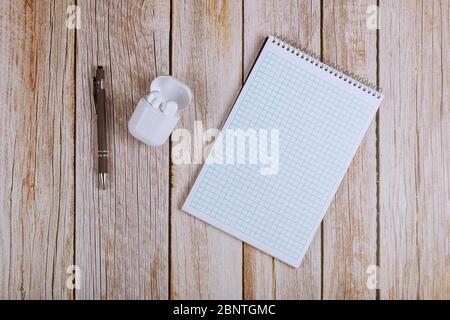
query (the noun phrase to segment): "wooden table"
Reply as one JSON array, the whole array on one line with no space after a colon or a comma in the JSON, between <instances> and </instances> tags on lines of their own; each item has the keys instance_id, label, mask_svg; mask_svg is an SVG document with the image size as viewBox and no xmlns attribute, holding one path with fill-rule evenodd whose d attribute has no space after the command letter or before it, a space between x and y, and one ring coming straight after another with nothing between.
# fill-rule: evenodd
<instances>
[{"instance_id":1,"label":"wooden table","mask_svg":"<svg viewBox=\"0 0 450 320\"><path fill-rule=\"evenodd\" d=\"M366 9L377 1L315 0L286 1L268 0L224 1L175 0L169 1L100 1L78 0L81 24L79 30L68 28L74 21L66 9L76 1L9 1L3 0L0 6L0 298L108 299L117 298L159 299L257 298L278 299L383 299L450 298L450 206L449 1L378 1L381 20L380 29L368 28ZM194 103L183 114L180 126L192 131L195 120L202 121L204 128L219 128L232 104L266 35L278 33L320 53L326 58L368 78L382 87L385 98L300 268L293 269L179 210L201 165L172 165L170 143L158 148L147 147L128 134L127 122L139 98L149 92L150 81L158 75L171 74L187 83L194 92ZM111 173L108 190L99 192L96 171L96 128L91 79L97 64L105 66L107 75L108 123ZM72 272L71 265L78 266L80 289L70 289L65 284Z\"/></svg>"}]
</instances>

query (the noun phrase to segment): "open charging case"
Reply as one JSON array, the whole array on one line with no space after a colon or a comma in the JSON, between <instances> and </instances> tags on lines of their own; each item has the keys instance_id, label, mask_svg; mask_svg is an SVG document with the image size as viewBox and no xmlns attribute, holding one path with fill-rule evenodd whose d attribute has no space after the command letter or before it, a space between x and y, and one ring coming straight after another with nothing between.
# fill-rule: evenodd
<instances>
[{"instance_id":1,"label":"open charging case","mask_svg":"<svg viewBox=\"0 0 450 320\"><path fill-rule=\"evenodd\" d=\"M179 113L188 107L192 100L192 92L185 84L170 76L160 76L152 81L150 89L151 93L147 96L140 99L128 123L128 127L131 134L137 139L150 146L159 146L165 143L176 126L180 118Z\"/></svg>"}]
</instances>

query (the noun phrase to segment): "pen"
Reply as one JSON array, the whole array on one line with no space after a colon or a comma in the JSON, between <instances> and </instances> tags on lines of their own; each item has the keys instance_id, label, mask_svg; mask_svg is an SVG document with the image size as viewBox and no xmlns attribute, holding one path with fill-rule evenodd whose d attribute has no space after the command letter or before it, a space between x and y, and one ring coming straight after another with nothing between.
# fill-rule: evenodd
<instances>
[{"instance_id":1,"label":"pen","mask_svg":"<svg viewBox=\"0 0 450 320\"><path fill-rule=\"evenodd\" d=\"M104 70L102 66L98 66L96 71L96 75L93 82L94 86L94 99L97 117L97 128L98 150L98 165L99 183L102 189L106 189L106 178L108 171L108 154L106 134L106 121L105 98L104 73Z\"/></svg>"}]
</instances>

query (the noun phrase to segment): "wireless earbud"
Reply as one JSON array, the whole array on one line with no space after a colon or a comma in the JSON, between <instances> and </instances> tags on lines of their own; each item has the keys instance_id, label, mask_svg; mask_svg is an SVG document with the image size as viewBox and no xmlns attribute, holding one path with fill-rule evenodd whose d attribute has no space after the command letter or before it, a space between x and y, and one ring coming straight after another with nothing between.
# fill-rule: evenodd
<instances>
[{"instance_id":1,"label":"wireless earbud","mask_svg":"<svg viewBox=\"0 0 450 320\"><path fill-rule=\"evenodd\" d=\"M163 103L163 99L160 92L156 91L154 91L149 94L151 95L146 96L145 99L153 108L160 108L161 104Z\"/></svg>"},{"instance_id":2,"label":"wireless earbud","mask_svg":"<svg viewBox=\"0 0 450 320\"><path fill-rule=\"evenodd\" d=\"M178 104L174 101L169 101L162 105L161 109L164 115L169 116L174 116L177 114L178 110Z\"/></svg>"},{"instance_id":3,"label":"wireless earbud","mask_svg":"<svg viewBox=\"0 0 450 320\"><path fill-rule=\"evenodd\" d=\"M151 146L158 146L164 144L179 121L179 112L188 106L192 99L192 94L189 88L178 80L169 76L162 76L157 78L152 82L150 94L142 98L139 102L128 124L129 131L135 137L141 141Z\"/></svg>"},{"instance_id":4,"label":"wireless earbud","mask_svg":"<svg viewBox=\"0 0 450 320\"><path fill-rule=\"evenodd\" d=\"M164 102L163 98L160 92L156 91L152 91L149 95L145 97L145 99L150 105L152 107L156 109L160 109L163 113L164 115L169 116L174 116L177 114L178 110L178 104L174 101L170 101Z\"/></svg>"}]
</instances>

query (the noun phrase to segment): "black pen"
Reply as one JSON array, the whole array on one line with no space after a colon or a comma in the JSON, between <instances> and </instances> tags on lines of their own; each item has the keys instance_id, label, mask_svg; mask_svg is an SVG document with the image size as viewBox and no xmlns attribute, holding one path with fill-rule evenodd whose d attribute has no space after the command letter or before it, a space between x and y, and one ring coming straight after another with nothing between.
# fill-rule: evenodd
<instances>
[{"instance_id":1,"label":"black pen","mask_svg":"<svg viewBox=\"0 0 450 320\"><path fill-rule=\"evenodd\" d=\"M97 116L97 127L98 149L98 163L99 183L102 189L106 189L106 178L108 171L108 157L106 125L105 95L104 76L104 70L102 66L98 66L96 72L96 76L94 79L94 97L95 105Z\"/></svg>"}]
</instances>

